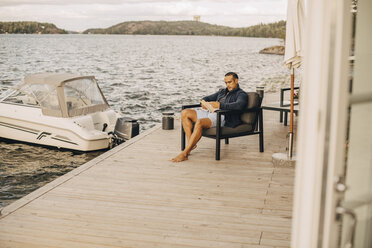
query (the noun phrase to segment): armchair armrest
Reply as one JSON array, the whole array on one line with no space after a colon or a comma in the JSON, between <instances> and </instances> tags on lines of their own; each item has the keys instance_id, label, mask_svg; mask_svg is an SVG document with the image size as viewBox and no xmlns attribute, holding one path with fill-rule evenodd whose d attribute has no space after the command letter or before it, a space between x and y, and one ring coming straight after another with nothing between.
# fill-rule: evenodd
<instances>
[{"instance_id":1,"label":"armchair armrest","mask_svg":"<svg viewBox=\"0 0 372 248\"><path fill-rule=\"evenodd\" d=\"M221 109L214 111L218 114L222 114L232 112L247 113L252 112L256 112L260 110L261 108L262 107L258 107L254 108L241 110L221 110Z\"/></svg>"},{"instance_id":2,"label":"armchair armrest","mask_svg":"<svg viewBox=\"0 0 372 248\"><path fill-rule=\"evenodd\" d=\"M285 87L287 88L281 88L280 91L280 105L281 107L285 106L289 106L287 105L285 105L284 102L284 92L287 91L291 90L291 88L289 87ZM301 87L297 86L295 87L294 88L294 89L298 89Z\"/></svg>"},{"instance_id":3,"label":"armchair armrest","mask_svg":"<svg viewBox=\"0 0 372 248\"><path fill-rule=\"evenodd\" d=\"M289 87L285 87L287 88L281 88L281 91L287 91L292 89ZM294 87L294 89L299 89L299 86L295 86L297 87Z\"/></svg>"},{"instance_id":4,"label":"armchair armrest","mask_svg":"<svg viewBox=\"0 0 372 248\"><path fill-rule=\"evenodd\" d=\"M198 104L184 105L182 107L182 111L183 109L192 108L201 107L201 104L200 103Z\"/></svg>"},{"instance_id":5,"label":"armchair armrest","mask_svg":"<svg viewBox=\"0 0 372 248\"><path fill-rule=\"evenodd\" d=\"M214 111L218 114L220 113L220 114L224 113L233 112L233 110L225 110L219 109Z\"/></svg>"}]
</instances>

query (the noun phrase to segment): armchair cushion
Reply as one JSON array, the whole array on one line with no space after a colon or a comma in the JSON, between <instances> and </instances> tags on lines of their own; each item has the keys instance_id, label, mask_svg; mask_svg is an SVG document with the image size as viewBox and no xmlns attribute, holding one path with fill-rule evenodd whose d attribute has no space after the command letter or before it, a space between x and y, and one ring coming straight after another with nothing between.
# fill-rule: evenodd
<instances>
[{"instance_id":1,"label":"armchair cushion","mask_svg":"<svg viewBox=\"0 0 372 248\"><path fill-rule=\"evenodd\" d=\"M234 135L247 132L250 132L254 130L254 126L250 124L242 124L234 128L228 127L222 127L221 130L221 135L224 136L228 135L226 136ZM216 136L216 134L217 128L215 127L207 129L205 129L203 131L203 136Z\"/></svg>"}]
</instances>

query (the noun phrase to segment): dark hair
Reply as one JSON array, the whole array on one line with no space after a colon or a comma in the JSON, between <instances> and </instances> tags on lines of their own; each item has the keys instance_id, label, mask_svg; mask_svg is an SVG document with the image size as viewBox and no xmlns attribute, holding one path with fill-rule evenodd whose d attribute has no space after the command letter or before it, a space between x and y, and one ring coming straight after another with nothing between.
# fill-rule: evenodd
<instances>
[{"instance_id":1,"label":"dark hair","mask_svg":"<svg viewBox=\"0 0 372 248\"><path fill-rule=\"evenodd\" d=\"M225 78L227 76L233 76L234 79L239 79L238 75L234 72L229 72L225 74Z\"/></svg>"}]
</instances>

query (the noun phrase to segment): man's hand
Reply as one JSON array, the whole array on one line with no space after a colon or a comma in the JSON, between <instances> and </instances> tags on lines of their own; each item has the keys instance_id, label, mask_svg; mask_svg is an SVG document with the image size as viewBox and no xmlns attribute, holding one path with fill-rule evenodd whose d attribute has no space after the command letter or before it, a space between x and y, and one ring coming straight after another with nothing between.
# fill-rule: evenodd
<instances>
[{"instance_id":1,"label":"man's hand","mask_svg":"<svg viewBox=\"0 0 372 248\"><path fill-rule=\"evenodd\" d=\"M211 101L213 102L207 102L211 105L212 105L213 108L220 109L220 103L216 101ZM207 109L207 108L204 103L206 102L203 100L201 102L201 105L203 109Z\"/></svg>"},{"instance_id":2,"label":"man's hand","mask_svg":"<svg viewBox=\"0 0 372 248\"><path fill-rule=\"evenodd\" d=\"M220 102L214 101L216 102L209 102L214 108L219 109L220 109Z\"/></svg>"},{"instance_id":3,"label":"man's hand","mask_svg":"<svg viewBox=\"0 0 372 248\"><path fill-rule=\"evenodd\" d=\"M207 107L205 105L205 100L201 100L201 105L203 109L207 110Z\"/></svg>"}]
</instances>

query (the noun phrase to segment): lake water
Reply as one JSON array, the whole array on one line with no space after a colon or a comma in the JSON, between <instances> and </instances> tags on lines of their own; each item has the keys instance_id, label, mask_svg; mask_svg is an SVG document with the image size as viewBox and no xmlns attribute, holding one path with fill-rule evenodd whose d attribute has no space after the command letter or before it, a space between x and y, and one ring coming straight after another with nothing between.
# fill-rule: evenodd
<instances>
[{"instance_id":1,"label":"lake water","mask_svg":"<svg viewBox=\"0 0 372 248\"><path fill-rule=\"evenodd\" d=\"M276 91L289 82L289 71L283 65L283 56L258 54L259 50L269 46L282 45L284 41L277 39L230 37L183 36L77 35L0 35L0 92L6 88L21 82L26 75L41 72L70 72L85 75L94 75L109 103L114 110L138 120L142 131L152 127L161 121L161 113L167 111L179 112L182 104L198 102L201 97L212 93L224 86L223 77L226 72L233 71L238 72L240 87L247 91L255 91L256 85L265 86L265 91ZM0 142L0 208L36 189L102 153L98 152L79 154L17 143Z\"/></svg>"}]
</instances>

